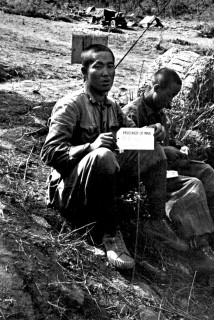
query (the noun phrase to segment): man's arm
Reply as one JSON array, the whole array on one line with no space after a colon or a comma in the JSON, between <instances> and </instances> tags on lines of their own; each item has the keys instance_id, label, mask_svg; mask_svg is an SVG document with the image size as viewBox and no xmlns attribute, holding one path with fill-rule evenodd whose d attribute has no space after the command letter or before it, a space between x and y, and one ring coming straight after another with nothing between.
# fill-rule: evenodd
<instances>
[{"instance_id":1,"label":"man's arm","mask_svg":"<svg viewBox=\"0 0 214 320\"><path fill-rule=\"evenodd\" d=\"M137 127L145 127L143 126L151 127L155 129L154 136L157 142L163 142L166 138L166 134L167 134L164 127L162 123L156 122L158 123L150 123L149 120L144 117L144 112L142 112L143 105L142 104L142 97L138 97L138 98L128 104L122 108L123 113L131 119L132 119Z\"/></svg>"},{"instance_id":2,"label":"man's arm","mask_svg":"<svg viewBox=\"0 0 214 320\"><path fill-rule=\"evenodd\" d=\"M72 105L60 103L55 106L53 114L52 114L49 128L49 132L47 136L41 152L41 158L47 165L51 166L59 171L60 173L66 171L66 167L71 167L76 165L82 157L87 154L90 144L88 143L76 146L72 145L72 140L74 132L78 122L79 112L78 107L73 103Z\"/></svg>"}]
</instances>

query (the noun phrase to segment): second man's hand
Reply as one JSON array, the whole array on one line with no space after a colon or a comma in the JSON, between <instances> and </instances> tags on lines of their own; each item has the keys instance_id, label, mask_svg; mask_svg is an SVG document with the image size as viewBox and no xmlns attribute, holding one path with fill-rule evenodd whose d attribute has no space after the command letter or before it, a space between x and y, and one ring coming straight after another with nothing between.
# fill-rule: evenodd
<instances>
[{"instance_id":1,"label":"second man's hand","mask_svg":"<svg viewBox=\"0 0 214 320\"><path fill-rule=\"evenodd\" d=\"M153 125L148 126L153 128L155 129L154 134L155 140L158 142L163 142L166 136L165 130L164 126L159 123L157 123Z\"/></svg>"}]
</instances>

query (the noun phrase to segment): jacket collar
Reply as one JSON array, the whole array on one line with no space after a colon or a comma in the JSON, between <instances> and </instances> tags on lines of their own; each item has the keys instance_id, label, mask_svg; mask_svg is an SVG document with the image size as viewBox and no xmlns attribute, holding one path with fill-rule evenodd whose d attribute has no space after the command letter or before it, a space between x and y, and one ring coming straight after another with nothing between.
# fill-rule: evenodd
<instances>
[{"instance_id":1,"label":"jacket collar","mask_svg":"<svg viewBox=\"0 0 214 320\"><path fill-rule=\"evenodd\" d=\"M144 94L142 94L142 101L145 107L145 111L147 116L149 117L153 115L162 115L164 113L162 109L156 112L155 111L155 110L150 107L146 102L144 96Z\"/></svg>"},{"instance_id":2,"label":"jacket collar","mask_svg":"<svg viewBox=\"0 0 214 320\"><path fill-rule=\"evenodd\" d=\"M84 85L84 91L85 93L88 97L91 103L95 105L101 105L110 106L111 104L111 102L107 96L107 93L105 96L103 103L98 102L93 95L88 86L86 82Z\"/></svg>"}]
</instances>

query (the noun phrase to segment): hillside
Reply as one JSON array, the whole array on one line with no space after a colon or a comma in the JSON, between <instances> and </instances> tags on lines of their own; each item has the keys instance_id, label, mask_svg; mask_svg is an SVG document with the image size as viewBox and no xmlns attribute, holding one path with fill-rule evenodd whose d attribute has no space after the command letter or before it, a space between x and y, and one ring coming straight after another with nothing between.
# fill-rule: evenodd
<instances>
[{"instance_id":1,"label":"hillside","mask_svg":"<svg viewBox=\"0 0 214 320\"><path fill-rule=\"evenodd\" d=\"M63 319L88 319L159 320L163 319L178 320L198 320L213 319L213 278L209 275L195 272L189 256L184 256L158 243L145 238L141 231L138 236L137 249L135 239L136 229L138 197L135 190L130 190L121 203L121 210L126 219L123 228L125 236L131 252L136 252L136 268L131 272L120 272L108 264L102 247L97 248L90 241L90 228L72 231L68 223L61 218L59 213L45 206L46 179L49 169L41 162L39 154L47 132L47 121L56 100L70 90L76 90L83 82L79 64L71 64L71 34L79 32L108 34L109 47L114 51L117 63L142 33L142 29L138 27L122 30L122 33L109 33L99 30L99 26L90 24L86 16L68 23L61 20L52 20L5 13L0 11L0 44L1 48L0 69L0 164L0 223L1 227L0 250L0 319L20 320ZM144 82L143 75L154 59L174 45L203 54L213 54L213 38L198 37L197 21L166 19L164 21L165 28L161 31L152 27L126 57L116 70L116 77L112 93L121 105L136 97L137 90ZM145 211L143 192L141 198L141 211Z\"/></svg>"},{"instance_id":2,"label":"hillside","mask_svg":"<svg viewBox=\"0 0 214 320\"><path fill-rule=\"evenodd\" d=\"M73 18L73 14L81 14L87 7L94 6L98 8L108 8L120 11L127 15L134 14L142 18L147 15L156 14L161 11L161 18L171 17L169 18L177 18L186 16L195 19L205 21L209 20L213 21L214 10L214 5L212 0L200 1L189 0L188 2L184 0L167 0L131 1L119 0L115 1L111 0L88 0L90 1L82 0L32 0L0 0L0 6L21 14L36 16L46 18L50 15L52 19L57 19L59 15L65 16L70 16L65 19Z\"/></svg>"}]
</instances>

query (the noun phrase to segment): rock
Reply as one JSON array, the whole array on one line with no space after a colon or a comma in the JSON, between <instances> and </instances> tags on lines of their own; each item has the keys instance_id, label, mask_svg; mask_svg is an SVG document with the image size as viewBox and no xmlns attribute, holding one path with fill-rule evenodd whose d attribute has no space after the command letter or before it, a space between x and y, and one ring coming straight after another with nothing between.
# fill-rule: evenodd
<instances>
[{"instance_id":1,"label":"rock","mask_svg":"<svg viewBox=\"0 0 214 320\"><path fill-rule=\"evenodd\" d=\"M31 216L35 222L39 224L39 225L48 229L52 227L49 225L49 224L43 217L32 214Z\"/></svg>"},{"instance_id":2,"label":"rock","mask_svg":"<svg viewBox=\"0 0 214 320\"><path fill-rule=\"evenodd\" d=\"M157 313L143 305L140 305L138 309L139 311L139 315L141 320L158 320L158 313Z\"/></svg>"},{"instance_id":3,"label":"rock","mask_svg":"<svg viewBox=\"0 0 214 320\"><path fill-rule=\"evenodd\" d=\"M148 284L141 282L143 283L138 283L138 285L134 285L133 287L136 295L141 299L149 299L150 301L157 302L159 301L159 297L155 292L155 291L151 289L151 287L147 285Z\"/></svg>"},{"instance_id":4,"label":"rock","mask_svg":"<svg viewBox=\"0 0 214 320\"><path fill-rule=\"evenodd\" d=\"M1 313L0 318L5 319L23 319L30 320L43 319L43 315L47 315L46 319L59 320L55 306L61 297L61 306L67 307L67 301L70 307L72 301L74 306L84 303L82 290L73 284L68 286L62 269L56 261L56 255L54 245L41 247L37 245L38 241L42 241L46 235L47 241L49 236L45 229L34 229L28 216L21 212L16 210L14 206L9 205L5 207L0 201L0 208L4 214L1 211L0 224L1 231L0 244L0 301ZM63 283L63 287L56 292L50 289L50 283ZM13 218L8 221L8 217ZM39 240L35 243L38 238Z\"/></svg>"},{"instance_id":5,"label":"rock","mask_svg":"<svg viewBox=\"0 0 214 320\"><path fill-rule=\"evenodd\" d=\"M8 72L7 73L8 66L1 64L0 65L0 82L4 82L8 80L10 76Z\"/></svg>"},{"instance_id":6,"label":"rock","mask_svg":"<svg viewBox=\"0 0 214 320\"><path fill-rule=\"evenodd\" d=\"M73 305L82 306L84 302L84 297L85 295L82 289L80 288L75 284L71 284L69 288L62 284L63 283L57 282L59 283L52 283L49 285L52 291L58 294L60 301L63 302L64 305L69 305L69 306Z\"/></svg>"},{"instance_id":7,"label":"rock","mask_svg":"<svg viewBox=\"0 0 214 320\"><path fill-rule=\"evenodd\" d=\"M36 106L31 109L35 110L39 110L44 108L44 106L38 105L40 106Z\"/></svg>"},{"instance_id":8,"label":"rock","mask_svg":"<svg viewBox=\"0 0 214 320\"><path fill-rule=\"evenodd\" d=\"M23 289L24 285L24 281L22 277L18 273L14 266L14 255L11 251L7 249L4 243L4 237L1 237L0 242L0 253L1 251L0 260L0 281L1 291L0 296L1 302L1 307L5 307L2 311L2 319L6 319L8 317L12 314L14 314L14 319L19 316L23 319L32 319L32 320L36 319L35 314L33 309L33 305L30 293Z\"/></svg>"}]
</instances>

